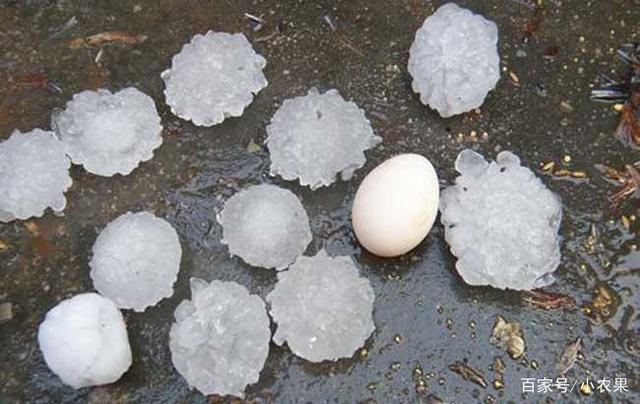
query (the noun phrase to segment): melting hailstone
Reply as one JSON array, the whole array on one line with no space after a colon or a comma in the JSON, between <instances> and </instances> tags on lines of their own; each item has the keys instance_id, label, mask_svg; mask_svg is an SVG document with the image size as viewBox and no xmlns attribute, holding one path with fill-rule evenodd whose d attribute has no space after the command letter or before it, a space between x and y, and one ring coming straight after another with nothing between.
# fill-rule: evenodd
<instances>
[{"instance_id":1,"label":"melting hailstone","mask_svg":"<svg viewBox=\"0 0 640 404\"><path fill-rule=\"evenodd\" d=\"M54 212L59 213L63 211L66 205L66 199L64 193L72 184L72 180L69 174L70 162L65 153L63 146L53 132L36 129L30 132L22 133L16 129L7 140L0 142L0 222L7 222L17 219L23 220L32 217L42 216L47 208L51 208Z\"/></svg>"},{"instance_id":2,"label":"melting hailstone","mask_svg":"<svg viewBox=\"0 0 640 404\"><path fill-rule=\"evenodd\" d=\"M362 167L366 160L364 152L381 141L381 137L375 136L369 121L362 110L354 103L343 99L337 90L330 90L323 94L313 87L307 95L286 100L273 116L270 124L267 128L268 137L267 142L271 158L271 175L278 175L287 180L299 179L300 184L315 189L332 184L335 180L336 174L340 173L343 180L349 180L356 169Z\"/></svg>"},{"instance_id":3,"label":"melting hailstone","mask_svg":"<svg viewBox=\"0 0 640 404\"><path fill-rule=\"evenodd\" d=\"M74 95L72 100L67 103L66 110L53 114L52 125L58 134L74 164L82 164L87 171L102 176L112 176L117 173L128 176L141 162L150 160L153 156L153 150L162 145L162 130L161 121L152 98L133 87L129 87L115 93L102 89L95 91L86 90Z\"/></svg>"},{"instance_id":4,"label":"melting hailstone","mask_svg":"<svg viewBox=\"0 0 640 404\"><path fill-rule=\"evenodd\" d=\"M415 39L410 49L408 70L413 78L412 86L414 91L420 94L421 102L437 110L442 117L448 117L480 107L489 91L493 89L499 79L498 29L495 23L452 3L447 3L426 19L420 29L416 32Z\"/></svg>"},{"instance_id":5,"label":"melting hailstone","mask_svg":"<svg viewBox=\"0 0 640 404\"><path fill-rule=\"evenodd\" d=\"M374 292L368 280L360 277L357 269L350 257L344 256L331 257L322 249L315 257L301 257L286 271L278 272L278 281L273 291L266 297L271 306L270 314L278 326L273 339L276 344L281 345L286 342L293 353L312 362L316 362L351 357L358 348L362 347L375 328L372 316L374 297Z\"/></svg>"},{"instance_id":6,"label":"melting hailstone","mask_svg":"<svg viewBox=\"0 0 640 404\"><path fill-rule=\"evenodd\" d=\"M256 382L267 358L271 336L270 323L264 303L260 297L250 294L246 288L233 282L214 281L209 284L197 278L191 278L192 299L181 301L175 311L175 321L170 330L170 348L174 366L186 380L190 387L197 389L204 394L232 395L242 397L246 386Z\"/></svg>"},{"instance_id":7,"label":"melting hailstone","mask_svg":"<svg viewBox=\"0 0 640 404\"><path fill-rule=\"evenodd\" d=\"M267 86L267 81L262 71L266 64L265 58L255 52L251 44L242 33L231 34L227 33L209 31L204 35L195 35L189 43L185 44L180 52L173 57L171 68L163 72L161 76L164 81L166 102L176 116L188 120L199 126L212 126L222 122L227 117L236 117L242 115L243 111L252 101L254 95Z\"/></svg>"},{"instance_id":8,"label":"melting hailstone","mask_svg":"<svg viewBox=\"0 0 640 404\"><path fill-rule=\"evenodd\" d=\"M223 243L228 245L230 254L239 256L250 265L267 268L284 269L305 251L312 238L308 216L300 201L292 192L273 185L262 184L250 187L234 195L226 202L225 206L218 219L223 228Z\"/></svg>"},{"instance_id":9,"label":"melting hailstone","mask_svg":"<svg viewBox=\"0 0 640 404\"><path fill-rule=\"evenodd\" d=\"M498 154L495 162L488 163L480 154L467 149L460 153L455 163L456 170L461 174L450 187L443 191L440 204L441 220L445 228L445 237L454 255L458 258L456 269L467 284L474 285L488 285L502 289L526 290L543 287L554 281L552 274L560 263L559 237L558 232L561 220L562 208L560 199L544 186L541 180L529 169L520 165L520 159L506 150Z\"/></svg>"},{"instance_id":10,"label":"melting hailstone","mask_svg":"<svg viewBox=\"0 0 640 404\"><path fill-rule=\"evenodd\" d=\"M177 279L182 253L178 235L170 224L148 212L133 213L129 212L109 223L99 235L93 247L93 256L90 262L91 270L90 274L95 288L99 293L113 300L119 308L132 309L140 312L173 294L173 285Z\"/></svg>"},{"instance_id":11,"label":"melting hailstone","mask_svg":"<svg viewBox=\"0 0 640 404\"><path fill-rule=\"evenodd\" d=\"M48 312L38 331L38 342L47 365L64 383L76 389L85 387L112 383L116 381L125 373L132 363L132 357L126 327L121 313L112 301L95 293L84 293L62 301Z\"/></svg>"}]
</instances>

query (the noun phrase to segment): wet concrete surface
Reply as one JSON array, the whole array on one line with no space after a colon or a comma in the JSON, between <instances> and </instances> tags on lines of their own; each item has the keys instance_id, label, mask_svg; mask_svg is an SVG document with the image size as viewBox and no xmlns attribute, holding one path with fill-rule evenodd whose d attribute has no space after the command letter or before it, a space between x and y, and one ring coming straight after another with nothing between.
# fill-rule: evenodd
<instances>
[{"instance_id":1,"label":"wet concrete surface","mask_svg":"<svg viewBox=\"0 0 640 404\"><path fill-rule=\"evenodd\" d=\"M264 297L273 287L276 275L228 257L215 216L226 198L246 185L268 181L296 192L309 213L314 238L306 253L313 254L324 247L332 254L351 255L376 291L374 318L377 328L362 352L336 363L312 364L273 344L259 382L247 389L246 400L260 402L432 402L436 399L459 402L636 402L640 401L640 254L637 250L637 201L629 200L613 210L607 198L614 190L593 166L602 163L618 168L637 160L637 154L612 137L617 114L610 106L589 102L589 91L599 73L620 74L624 70L614 51L623 42L640 40L640 2L636 0L586 1L545 1L539 10L528 0L458 1L499 24L502 79L479 111L444 120L423 106L411 89L406 64L413 33L441 1L240 1L211 0L107 1L4 1L0 7L0 138L7 138L13 129L49 128L51 111L63 107L75 92L88 88L135 86L154 97L165 125L164 143L152 159L126 177L101 178L74 167L66 214L0 225L0 303L12 302L12 318L0 325L0 402L217 402L191 390L171 365L168 338L174 307L189 295L188 278L233 280ZM469 146L493 158L498 150L510 149L523 158L563 200L563 260L551 291L567 294L577 301L574 307L546 311L524 302L520 293L466 286L456 273L439 223L417 249L398 259L378 259L359 248L349 223L350 205L358 184L369 170L384 159L402 152L421 153L432 160L444 184L455 178L453 162L459 150ZM47 368L36 344L36 331L47 310L66 297L92 290L87 263L93 241L106 223L125 212L145 209L168 219L179 232L184 253L175 295L143 313L125 312L134 358L132 367L117 384L75 391L63 385ZM263 143L267 121L285 98L305 94L310 86L336 89L365 109L383 143L367 153L368 162L351 181L312 191L268 175L269 157ZM270 83L241 116L211 128L198 128L171 115L164 102L160 73L169 66L171 57L193 35L210 29L244 33L268 62L265 72ZM583 395L578 392L522 394L522 378L557 378L556 364L566 345L579 336L585 345L575 367L566 374L569 381L626 378L629 391ZM488 340L497 314L521 323L527 348L523 359L514 360ZM69 47L70 40L110 30L122 30L150 37L143 44ZM551 161L587 173L587 180L568 181L543 173L540 164ZM489 385L484 389L448 369L455 361L465 361L484 375ZM491 365L497 355L505 362L504 387L496 390ZM598 289L612 296L598 313L587 311ZM258 31L244 13L260 16L268 23ZM326 18L338 26L335 33Z\"/></svg>"}]
</instances>

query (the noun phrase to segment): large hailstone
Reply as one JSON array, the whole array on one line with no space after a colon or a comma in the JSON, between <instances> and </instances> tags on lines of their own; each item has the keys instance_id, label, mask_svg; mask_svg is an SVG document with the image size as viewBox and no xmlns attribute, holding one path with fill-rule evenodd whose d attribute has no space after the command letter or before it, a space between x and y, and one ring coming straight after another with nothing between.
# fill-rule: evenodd
<instances>
[{"instance_id":1,"label":"large hailstone","mask_svg":"<svg viewBox=\"0 0 640 404\"><path fill-rule=\"evenodd\" d=\"M232 196L226 203L218 219L223 228L223 243L228 245L230 254L239 256L250 265L267 268L284 269L305 251L312 238L308 216L300 201L292 192L273 185L262 184L245 189Z\"/></svg>"},{"instance_id":2,"label":"large hailstone","mask_svg":"<svg viewBox=\"0 0 640 404\"><path fill-rule=\"evenodd\" d=\"M105 89L94 91L86 90L74 95L72 100L67 103L66 110L53 114L52 123L74 164L82 164L87 171L102 176L112 176L116 174L128 175L142 162L150 160L153 156L153 150L162 145L162 130L161 121L152 98L133 87L129 87L115 93Z\"/></svg>"},{"instance_id":3,"label":"large hailstone","mask_svg":"<svg viewBox=\"0 0 640 404\"><path fill-rule=\"evenodd\" d=\"M281 345L286 342L293 353L312 362L316 362L351 357L358 348L362 347L375 328L372 316L374 297L374 292L368 280L360 277L357 269L350 257L344 256L331 257L322 249L315 257L301 257L286 271L278 272L278 281L273 291L266 297L271 306L270 314L278 326L273 339L276 344Z\"/></svg>"},{"instance_id":4,"label":"large hailstone","mask_svg":"<svg viewBox=\"0 0 640 404\"><path fill-rule=\"evenodd\" d=\"M95 293L84 293L62 301L48 312L38 331L38 342L47 365L64 383L76 389L115 382L125 373L132 363L132 357L126 327L121 313L112 301Z\"/></svg>"},{"instance_id":5,"label":"large hailstone","mask_svg":"<svg viewBox=\"0 0 640 404\"><path fill-rule=\"evenodd\" d=\"M181 302L174 312L175 321L170 330L170 349L174 366L186 380L190 387L198 389L203 394L231 395L242 397L245 387L256 382L267 358L271 336L270 323L264 303L260 297L250 294L246 288L233 282L214 281L209 284L197 278L191 278L192 299Z\"/></svg>"},{"instance_id":6,"label":"large hailstone","mask_svg":"<svg viewBox=\"0 0 640 404\"><path fill-rule=\"evenodd\" d=\"M30 132L22 133L16 129L7 140L0 142L0 222L7 222L17 219L23 220L32 217L42 216L47 208L51 208L54 212L59 213L63 211L66 205L66 199L64 193L73 183L69 173L71 163L65 154L64 148L53 132L36 129Z\"/></svg>"},{"instance_id":7,"label":"large hailstone","mask_svg":"<svg viewBox=\"0 0 640 404\"><path fill-rule=\"evenodd\" d=\"M132 309L141 312L163 299L172 295L180 264L182 251L177 233L169 223L148 212L132 213L128 212L109 223L99 235L93 246L93 256L89 264L94 287L99 293L113 300L119 308Z\"/></svg>"},{"instance_id":8,"label":"large hailstone","mask_svg":"<svg viewBox=\"0 0 640 404\"><path fill-rule=\"evenodd\" d=\"M495 162L488 163L480 154L470 150L463 150L457 158L454 166L460 174L453 185L443 191L440 204L441 220L445 228L445 237L451 248L452 253L458 258L456 269L467 284L474 285L488 285L502 289L526 290L543 287L554 281L552 274L560 263L560 255L558 231L561 220L562 207L559 198L549 190L531 170L520 165L520 159L510 152L505 151L498 154Z\"/></svg>"},{"instance_id":9,"label":"large hailstone","mask_svg":"<svg viewBox=\"0 0 640 404\"><path fill-rule=\"evenodd\" d=\"M413 78L412 87L415 92L420 93L421 102L437 110L442 117L448 117L480 107L489 91L493 89L499 79L498 29L495 23L452 3L447 3L439 8L436 12L425 20L421 28L416 32L415 39L410 49L408 70Z\"/></svg>"},{"instance_id":10,"label":"large hailstone","mask_svg":"<svg viewBox=\"0 0 640 404\"><path fill-rule=\"evenodd\" d=\"M271 175L278 175L287 180L299 179L300 184L315 189L332 184L335 180L336 174L340 173L343 180L350 180L355 170L363 166L366 160L364 152L381 141L381 137L375 136L369 121L362 110L353 102L344 100L336 89L321 94L313 87L307 95L286 100L273 116L270 124L267 128L268 137L266 141L271 157Z\"/></svg>"},{"instance_id":11,"label":"large hailstone","mask_svg":"<svg viewBox=\"0 0 640 404\"><path fill-rule=\"evenodd\" d=\"M251 44L242 33L231 34L227 33L209 31L204 35L195 35L189 43L185 44L180 52L173 57L171 68L163 72L161 76L165 83L165 92L166 101L175 115L186 120L190 120L196 125L209 127L220 123L227 117L236 117L242 115L243 111L252 101L254 95L267 86L267 81L262 71L266 64L265 58L255 52Z\"/></svg>"}]
</instances>

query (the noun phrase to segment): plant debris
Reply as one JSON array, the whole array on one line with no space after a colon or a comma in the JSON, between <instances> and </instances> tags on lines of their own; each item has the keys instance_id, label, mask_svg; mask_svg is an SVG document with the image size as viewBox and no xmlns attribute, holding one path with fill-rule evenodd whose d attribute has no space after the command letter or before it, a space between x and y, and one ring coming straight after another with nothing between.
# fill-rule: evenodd
<instances>
[{"instance_id":1,"label":"plant debris","mask_svg":"<svg viewBox=\"0 0 640 404\"><path fill-rule=\"evenodd\" d=\"M460 375L464 380L468 380L484 388L488 387L487 386L486 380L482 374L478 371L467 364L461 361L456 361L455 363L449 366L450 370Z\"/></svg>"},{"instance_id":2,"label":"plant debris","mask_svg":"<svg viewBox=\"0 0 640 404\"><path fill-rule=\"evenodd\" d=\"M145 35L137 35L122 31L108 31L82 38L78 38L74 39L69 42L69 47L74 48L85 46L98 46L109 43L117 42L130 45L139 44L144 42L149 38Z\"/></svg>"},{"instance_id":3,"label":"plant debris","mask_svg":"<svg viewBox=\"0 0 640 404\"><path fill-rule=\"evenodd\" d=\"M490 339L490 343L506 347L507 351L512 359L519 359L524 353L526 348L520 323L513 321L508 321L502 316L498 315L495 322Z\"/></svg>"},{"instance_id":4,"label":"plant debris","mask_svg":"<svg viewBox=\"0 0 640 404\"><path fill-rule=\"evenodd\" d=\"M607 321L615 315L621 303L621 298L609 285L603 282L599 282L594 288L592 293L593 299L582 306L582 311L591 319L597 323L601 323Z\"/></svg>"},{"instance_id":5,"label":"plant debris","mask_svg":"<svg viewBox=\"0 0 640 404\"><path fill-rule=\"evenodd\" d=\"M635 164L633 165L626 165L624 171L619 170L603 165L596 165L596 167L602 174L605 179L619 186L618 190L611 195L610 200L614 207L620 204L621 201L627 197L632 195L637 198L640 187L640 173Z\"/></svg>"},{"instance_id":6,"label":"plant debris","mask_svg":"<svg viewBox=\"0 0 640 404\"><path fill-rule=\"evenodd\" d=\"M566 347L557 364L556 369L559 376L563 376L573 367L575 363L579 353L582 347L582 342L580 338L576 338L576 339Z\"/></svg>"},{"instance_id":7,"label":"plant debris","mask_svg":"<svg viewBox=\"0 0 640 404\"><path fill-rule=\"evenodd\" d=\"M536 289L523 292L522 299L526 302L536 307L546 310L560 309L572 307L575 305L575 300L571 297L562 293L550 292L540 289Z\"/></svg>"},{"instance_id":8,"label":"plant debris","mask_svg":"<svg viewBox=\"0 0 640 404\"><path fill-rule=\"evenodd\" d=\"M2 324L9 321L13 319L13 306L11 302L7 302L0 304L0 324Z\"/></svg>"},{"instance_id":9,"label":"plant debris","mask_svg":"<svg viewBox=\"0 0 640 404\"><path fill-rule=\"evenodd\" d=\"M504 363L500 357L496 356L493 363L490 368L495 374L495 377L493 383L493 387L497 390L504 388L504 375L505 367Z\"/></svg>"}]
</instances>

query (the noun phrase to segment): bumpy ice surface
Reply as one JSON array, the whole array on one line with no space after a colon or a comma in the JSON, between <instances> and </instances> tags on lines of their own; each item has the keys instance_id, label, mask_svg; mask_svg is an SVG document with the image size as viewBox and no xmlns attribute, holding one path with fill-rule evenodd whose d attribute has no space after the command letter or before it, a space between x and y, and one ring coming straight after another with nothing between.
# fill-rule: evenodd
<instances>
[{"instance_id":1,"label":"bumpy ice surface","mask_svg":"<svg viewBox=\"0 0 640 404\"><path fill-rule=\"evenodd\" d=\"M313 362L351 357L358 348L362 347L375 328L372 316L374 297L374 292L367 279L359 277L358 270L349 256L330 257L322 249L315 257L301 257L286 271L278 272L278 281L274 289L266 298L271 306L270 313L277 325L274 342L280 345L286 342L294 354Z\"/></svg>"},{"instance_id":2,"label":"bumpy ice surface","mask_svg":"<svg viewBox=\"0 0 640 404\"><path fill-rule=\"evenodd\" d=\"M290 191L271 185L264 184L250 187L234 195L226 202L225 206L218 219L223 228L223 238L222 242L228 245L230 254L239 256L250 265L267 268L284 269L303 253L312 239L307 213L298 198Z\"/></svg>"},{"instance_id":3,"label":"bumpy ice surface","mask_svg":"<svg viewBox=\"0 0 640 404\"><path fill-rule=\"evenodd\" d=\"M54 212L62 212L66 205L66 199L63 193L73 184L69 172L71 163L65 154L64 148L53 132L36 129L27 133L22 133L16 130L11 134L10 138L0 143L0 222L8 222L15 219L23 219L42 216L47 208L52 208Z\"/></svg>"},{"instance_id":4,"label":"bumpy ice surface","mask_svg":"<svg viewBox=\"0 0 640 404\"><path fill-rule=\"evenodd\" d=\"M307 185L314 189L332 184L335 180L336 174L340 173L343 180L349 180L356 169L362 167L366 160L364 151L378 144L382 139L375 135L365 114L355 103L345 101L336 90L330 90L322 95L313 87L308 95L286 100L273 116L270 124L267 128L268 137L267 142L271 159L271 175L278 175L287 180L299 179L300 185Z\"/></svg>"},{"instance_id":5,"label":"bumpy ice surface","mask_svg":"<svg viewBox=\"0 0 640 404\"><path fill-rule=\"evenodd\" d=\"M495 162L488 163L481 155L470 150L464 150L458 156L455 166L460 175L453 186L448 187L442 194L440 207L442 223L445 227L445 237L458 261L455 267L465 282L471 285L488 285L502 289L528 290L545 286L553 282L552 273L560 263L559 239L558 232L561 219L562 202L527 168L521 166L519 158L506 150L498 154Z\"/></svg>"},{"instance_id":6,"label":"bumpy ice surface","mask_svg":"<svg viewBox=\"0 0 640 404\"><path fill-rule=\"evenodd\" d=\"M422 26L416 33L415 39L410 49L408 70L413 78L412 86L414 91L420 94L421 102L437 110L442 117L447 117L465 112L481 106L488 92L494 88L499 78L498 30L495 23L452 3L447 3L439 8L434 14L427 18Z\"/></svg>"},{"instance_id":7,"label":"bumpy ice surface","mask_svg":"<svg viewBox=\"0 0 640 404\"><path fill-rule=\"evenodd\" d=\"M165 83L165 92L166 101L175 115L201 126L212 126L221 122L228 116L236 117L242 115L244 108L252 102L254 95L267 86L267 81L262 71L266 64L266 60L254 51L251 44L242 33L231 34L227 33L209 31L204 35L195 35L189 43L185 44L180 52L173 57L171 68L163 72L161 76Z\"/></svg>"},{"instance_id":8,"label":"bumpy ice surface","mask_svg":"<svg viewBox=\"0 0 640 404\"><path fill-rule=\"evenodd\" d=\"M38 338L39 345L48 366L64 383L76 389L84 387L111 383L118 380L131 364L132 357L125 324L122 315L112 301L95 293L84 293L63 301L48 312L44 321L39 327Z\"/></svg>"},{"instance_id":9,"label":"bumpy ice surface","mask_svg":"<svg viewBox=\"0 0 640 404\"><path fill-rule=\"evenodd\" d=\"M131 213L129 212L110 222L99 235L93 247L93 256L90 262L91 270L90 274L95 288L98 292L114 301L118 307L143 311L148 307L173 294L173 285L177 279L182 253L177 233L169 223L148 212Z\"/></svg>"},{"instance_id":10,"label":"bumpy ice surface","mask_svg":"<svg viewBox=\"0 0 640 404\"><path fill-rule=\"evenodd\" d=\"M160 120L153 99L135 88L129 87L115 93L102 89L95 91L86 90L74 95L72 100L67 103L66 109L53 115L52 124L65 146L67 153L75 164L81 164L89 172L103 176L111 176L117 173L127 175L142 162L149 160L153 157L153 150L162 144Z\"/></svg>"},{"instance_id":11,"label":"bumpy ice surface","mask_svg":"<svg viewBox=\"0 0 640 404\"><path fill-rule=\"evenodd\" d=\"M233 282L214 281L209 284L197 278L191 278L192 299L181 301L174 314L176 322L172 326L170 332L170 348L174 366L186 380L190 387L194 387L204 394L232 395L242 397L246 386L256 382L267 358L271 334L269 320L264 303L260 297L250 294L246 288Z\"/></svg>"}]
</instances>

